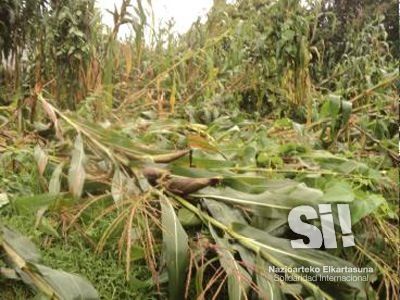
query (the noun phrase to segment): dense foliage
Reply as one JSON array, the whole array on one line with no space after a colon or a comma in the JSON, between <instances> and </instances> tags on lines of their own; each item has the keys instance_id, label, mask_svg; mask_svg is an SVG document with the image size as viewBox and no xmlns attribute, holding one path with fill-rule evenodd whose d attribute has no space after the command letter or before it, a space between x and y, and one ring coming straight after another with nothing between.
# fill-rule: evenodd
<instances>
[{"instance_id":1,"label":"dense foliage","mask_svg":"<svg viewBox=\"0 0 400 300\"><path fill-rule=\"evenodd\" d=\"M216 0L206 22L197 21L184 35L173 34L171 23L155 29L150 2L123 0L121 7L109 12L114 16L114 28L104 27L94 0L57 1L35 0L0 0L0 188L0 287L5 299L26 299L40 296L58 299L73 297L88 299L156 299L398 299L397 291L400 281L396 264L399 246L398 225L398 87L398 20L393 13L394 1L367 1L239 0L232 4ZM356 246L348 248L307 250L291 249L290 240L296 237L287 225L287 213L294 207L302 204L315 206L322 204L350 204ZM268 266L288 266L372 267L374 271L365 282L315 282L305 279L298 282L275 281ZM121 25L132 28L132 36L123 41L117 37Z\"/></svg>"}]
</instances>

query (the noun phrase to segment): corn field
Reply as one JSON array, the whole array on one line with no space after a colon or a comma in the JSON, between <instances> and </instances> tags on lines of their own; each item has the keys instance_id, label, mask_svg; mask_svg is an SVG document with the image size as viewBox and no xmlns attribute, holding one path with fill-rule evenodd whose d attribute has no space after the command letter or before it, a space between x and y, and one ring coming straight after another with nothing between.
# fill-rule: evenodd
<instances>
[{"instance_id":1,"label":"corn field","mask_svg":"<svg viewBox=\"0 0 400 300\"><path fill-rule=\"evenodd\" d=\"M0 224L0 299L225 299L229 300L342 299L399 299L399 151L398 104L400 84L399 71L399 8L396 0L238 0L234 1L216 0L204 21L198 20L183 34L174 33L173 21L155 25L152 1L124 0L111 11L113 26L104 25L96 0L0 0ZM130 28L132 34L123 40L119 33L124 26Z\"/></svg>"}]
</instances>

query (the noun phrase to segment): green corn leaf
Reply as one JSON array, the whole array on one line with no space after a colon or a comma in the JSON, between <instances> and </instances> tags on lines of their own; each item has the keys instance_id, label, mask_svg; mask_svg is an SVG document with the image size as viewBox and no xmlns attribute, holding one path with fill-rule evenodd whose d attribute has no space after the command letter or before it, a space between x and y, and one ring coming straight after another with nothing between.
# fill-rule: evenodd
<instances>
[{"instance_id":1,"label":"green corn leaf","mask_svg":"<svg viewBox=\"0 0 400 300\"><path fill-rule=\"evenodd\" d=\"M30 196L18 197L12 200L12 205L16 210L19 214L29 214L34 213L38 210L43 207L47 207L53 205L58 201L59 197L58 195L44 194L37 194L39 195Z\"/></svg>"},{"instance_id":2,"label":"green corn leaf","mask_svg":"<svg viewBox=\"0 0 400 300\"><path fill-rule=\"evenodd\" d=\"M214 188L208 187L191 195L191 197L212 199L223 202L243 206L251 209L257 214L265 216L274 217L281 216L295 206L307 204L314 205L322 198L323 192L317 189L310 188L302 183L298 183L295 185L271 189L259 194L251 194L238 191L228 187L222 188Z\"/></svg>"},{"instance_id":3,"label":"green corn leaf","mask_svg":"<svg viewBox=\"0 0 400 300\"><path fill-rule=\"evenodd\" d=\"M188 237L179 220L171 204L167 198L163 198L161 201L163 237L163 242L166 264L167 262L167 267L169 283L169 299L180 299L184 293L184 289L186 281L186 273L189 261L188 244Z\"/></svg>"},{"instance_id":4,"label":"green corn leaf","mask_svg":"<svg viewBox=\"0 0 400 300\"><path fill-rule=\"evenodd\" d=\"M244 224L248 224L244 217L242 213L237 209L229 206L225 203L210 199L204 199L204 204L210 212L213 217L221 222L226 225L230 225L230 224L235 222Z\"/></svg>"},{"instance_id":5,"label":"green corn leaf","mask_svg":"<svg viewBox=\"0 0 400 300\"><path fill-rule=\"evenodd\" d=\"M65 272L61 270L55 270L40 264L40 254L35 245L29 239L18 232L4 226L0 226L0 244L12 267L14 267L23 282L33 287L33 288L51 299L64 300L73 300L77 299L88 300L94 300L99 299L99 295L93 286L85 279L77 275Z\"/></svg>"},{"instance_id":6,"label":"green corn leaf","mask_svg":"<svg viewBox=\"0 0 400 300\"><path fill-rule=\"evenodd\" d=\"M356 196L356 200L351 203L350 205L352 224L359 222L362 218L374 212L377 208L386 203L386 201L384 197L380 195L376 194L369 193L367 192L357 191Z\"/></svg>"},{"instance_id":7,"label":"green corn leaf","mask_svg":"<svg viewBox=\"0 0 400 300\"><path fill-rule=\"evenodd\" d=\"M353 202L354 198L354 194L352 188L350 184L344 181L334 180L330 180L325 187L325 192L323 198L324 202L333 203L348 203Z\"/></svg>"},{"instance_id":8,"label":"green corn leaf","mask_svg":"<svg viewBox=\"0 0 400 300\"><path fill-rule=\"evenodd\" d=\"M47 293L48 296L55 297L55 299L70 300L80 299L85 300L95 300L100 299L98 293L92 285L84 278L75 274L68 273L64 271L52 269L46 266L39 264L31 264L30 267L32 269L32 273L35 272L35 280L39 281L38 278L43 279L50 289L51 294Z\"/></svg>"},{"instance_id":9,"label":"green corn leaf","mask_svg":"<svg viewBox=\"0 0 400 300\"><path fill-rule=\"evenodd\" d=\"M185 208L181 208L178 212L178 216L179 220L183 226L196 226L201 224L202 223L200 219L192 212L189 210Z\"/></svg>"},{"instance_id":10,"label":"green corn leaf","mask_svg":"<svg viewBox=\"0 0 400 300\"><path fill-rule=\"evenodd\" d=\"M232 229L237 233L247 238L249 242L257 246L259 250L259 254L272 263L272 264L280 266L293 266L291 267L312 266L319 267L323 271L324 266L345 267L351 268L355 267L351 263L332 255L325 251L312 249L293 249L290 244L290 240L282 238L275 237L261 230L245 225L236 223L232 225ZM345 290L344 286L350 287L356 290L361 295L365 288L365 282L356 282L348 281L344 282L333 282L339 291L339 285ZM330 271L324 272L325 275L342 276L354 275L355 276L360 275L360 273L355 273L349 269L349 272L340 271L331 273Z\"/></svg>"}]
</instances>

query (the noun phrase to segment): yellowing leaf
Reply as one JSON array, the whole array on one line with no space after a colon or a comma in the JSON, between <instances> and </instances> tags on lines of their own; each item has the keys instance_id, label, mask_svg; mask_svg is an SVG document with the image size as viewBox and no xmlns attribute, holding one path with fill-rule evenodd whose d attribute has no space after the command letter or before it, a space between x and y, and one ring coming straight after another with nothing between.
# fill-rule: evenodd
<instances>
[{"instance_id":1,"label":"yellowing leaf","mask_svg":"<svg viewBox=\"0 0 400 300\"><path fill-rule=\"evenodd\" d=\"M213 145L203 137L199 135L188 134L187 137L187 141L190 148L196 148L208 151L215 152L219 152L218 148Z\"/></svg>"},{"instance_id":2,"label":"yellowing leaf","mask_svg":"<svg viewBox=\"0 0 400 300\"><path fill-rule=\"evenodd\" d=\"M60 193L61 187L60 177L62 172L62 170L64 163L60 163L53 172L49 183L49 194L52 195L56 195Z\"/></svg>"},{"instance_id":3,"label":"yellowing leaf","mask_svg":"<svg viewBox=\"0 0 400 300\"><path fill-rule=\"evenodd\" d=\"M174 77L173 84L170 97L170 112L173 113L174 113L175 109L176 97L176 86L175 75Z\"/></svg>"},{"instance_id":4,"label":"yellowing leaf","mask_svg":"<svg viewBox=\"0 0 400 300\"><path fill-rule=\"evenodd\" d=\"M0 193L0 208L4 206L9 204L9 199L7 193Z\"/></svg>"},{"instance_id":5,"label":"yellowing leaf","mask_svg":"<svg viewBox=\"0 0 400 300\"><path fill-rule=\"evenodd\" d=\"M52 122L53 122L57 138L60 140L63 140L63 137L61 129L59 125L57 116L52 106L46 101L45 101L43 97L39 98L41 99L42 106L48 116Z\"/></svg>"},{"instance_id":6,"label":"yellowing leaf","mask_svg":"<svg viewBox=\"0 0 400 300\"><path fill-rule=\"evenodd\" d=\"M69 191L71 192L74 197L80 198L82 193L86 174L85 175L84 164L85 154L82 140L81 135L78 135L75 140L74 148L72 153L72 157L69 171L68 176Z\"/></svg>"},{"instance_id":7,"label":"yellowing leaf","mask_svg":"<svg viewBox=\"0 0 400 300\"><path fill-rule=\"evenodd\" d=\"M40 175L44 175L43 174L48 162L48 157L47 155L40 146L41 145L36 145L34 149L34 157L36 161L38 166L38 170Z\"/></svg>"}]
</instances>

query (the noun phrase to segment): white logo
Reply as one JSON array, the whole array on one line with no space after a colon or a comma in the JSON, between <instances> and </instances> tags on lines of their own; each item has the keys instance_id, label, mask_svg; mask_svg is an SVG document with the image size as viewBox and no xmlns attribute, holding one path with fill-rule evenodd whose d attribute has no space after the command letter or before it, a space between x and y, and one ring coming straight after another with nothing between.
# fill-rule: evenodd
<instances>
[{"instance_id":1,"label":"white logo","mask_svg":"<svg viewBox=\"0 0 400 300\"><path fill-rule=\"evenodd\" d=\"M310 206L299 206L291 210L288 217L289 226L293 232L306 236L310 240L306 244L303 239L292 240L291 244L293 248L320 248L324 244L325 248L337 248L336 232L335 231L331 204L320 204L318 207L320 217L314 208ZM343 247L350 247L355 245L354 238L351 228L351 219L349 205L347 204L337 204L337 210L339 221L343 236L342 237ZM321 229L311 224L305 223L301 220L301 216L305 216L306 220L320 219Z\"/></svg>"}]
</instances>

